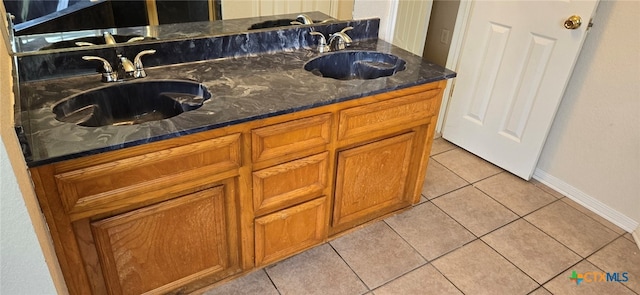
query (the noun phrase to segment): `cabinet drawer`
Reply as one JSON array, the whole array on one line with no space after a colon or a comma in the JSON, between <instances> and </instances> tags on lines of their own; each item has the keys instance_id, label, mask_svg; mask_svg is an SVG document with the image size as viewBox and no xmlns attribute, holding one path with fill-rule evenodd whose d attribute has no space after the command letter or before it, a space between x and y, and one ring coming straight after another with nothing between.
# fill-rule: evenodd
<instances>
[{"instance_id":1,"label":"cabinet drawer","mask_svg":"<svg viewBox=\"0 0 640 295\"><path fill-rule=\"evenodd\" d=\"M179 189L190 181L206 183L206 178L214 174L236 169L241 166L240 135L235 134L194 143L183 146L132 157L62 173L56 174L55 179L63 204L67 213L75 213L98 209L104 206L113 207L118 206L118 201L125 203L130 203L143 194L166 189L174 191Z\"/></svg>"},{"instance_id":2,"label":"cabinet drawer","mask_svg":"<svg viewBox=\"0 0 640 295\"><path fill-rule=\"evenodd\" d=\"M330 136L331 114L324 114L315 116L291 121L252 130L252 158L254 163L279 158L282 162L310 155L316 152L312 148L323 148L330 140Z\"/></svg>"},{"instance_id":3,"label":"cabinet drawer","mask_svg":"<svg viewBox=\"0 0 640 295\"><path fill-rule=\"evenodd\" d=\"M286 257L312 246L323 242L327 236L326 197L322 197L257 219L255 221L255 242L256 246L255 251L256 266L260 266Z\"/></svg>"},{"instance_id":4,"label":"cabinet drawer","mask_svg":"<svg viewBox=\"0 0 640 295\"><path fill-rule=\"evenodd\" d=\"M327 173L328 151L324 153L289 162L254 172L253 175L253 195L255 215L260 215L290 206L320 196L327 185Z\"/></svg>"},{"instance_id":5,"label":"cabinet drawer","mask_svg":"<svg viewBox=\"0 0 640 295\"><path fill-rule=\"evenodd\" d=\"M348 139L365 135L377 136L376 133L384 132L388 133L404 129L423 124L432 116L435 115L438 108L438 99L441 89L436 88L425 91L388 100L348 109L341 111L339 115L338 140Z\"/></svg>"}]
</instances>

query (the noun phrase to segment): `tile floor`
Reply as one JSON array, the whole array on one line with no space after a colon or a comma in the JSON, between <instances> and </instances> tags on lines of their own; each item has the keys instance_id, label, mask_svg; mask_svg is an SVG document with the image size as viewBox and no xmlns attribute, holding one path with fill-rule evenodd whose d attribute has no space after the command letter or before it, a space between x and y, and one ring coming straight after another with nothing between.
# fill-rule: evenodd
<instances>
[{"instance_id":1,"label":"tile floor","mask_svg":"<svg viewBox=\"0 0 640 295\"><path fill-rule=\"evenodd\" d=\"M423 202L409 210L370 225L261 270L204 291L206 295L223 294L496 294L640 294L640 252L631 235L576 203L536 181L526 182L441 139L437 139L434 143L423 192ZM599 273L629 273L627 282L583 282L579 285L569 279L573 271L586 274L588 279Z\"/></svg>"}]
</instances>

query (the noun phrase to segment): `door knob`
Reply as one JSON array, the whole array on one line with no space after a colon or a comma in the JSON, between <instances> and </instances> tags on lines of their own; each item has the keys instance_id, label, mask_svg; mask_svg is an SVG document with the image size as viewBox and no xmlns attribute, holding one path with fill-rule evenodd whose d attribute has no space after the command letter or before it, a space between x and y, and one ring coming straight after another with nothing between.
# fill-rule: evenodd
<instances>
[{"instance_id":1,"label":"door knob","mask_svg":"<svg viewBox=\"0 0 640 295\"><path fill-rule=\"evenodd\" d=\"M574 15L570 17L564 22L564 26L566 29L570 29L573 30L578 29L581 25L582 21L581 17L577 15Z\"/></svg>"}]
</instances>

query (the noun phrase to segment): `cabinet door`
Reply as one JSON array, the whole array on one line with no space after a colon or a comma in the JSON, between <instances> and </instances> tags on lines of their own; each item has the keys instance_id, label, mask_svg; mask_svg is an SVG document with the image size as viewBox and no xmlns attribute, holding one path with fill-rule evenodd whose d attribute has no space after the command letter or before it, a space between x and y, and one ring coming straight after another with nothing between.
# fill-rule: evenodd
<instances>
[{"instance_id":1,"label":"cabinet door","mask_svg":"<svg viewBox=\"0 0 640 295\"><path fill-rule=\"evenodd\" d=\"M256 265L259 266L284 258L312 246L323 242L327 235L327 224L326 197L322 197L311 201L255 219Z\"/></svg>"},{"instance_id":2,"label":"cabinet door","mask_svg":"<svg viewBox=\"0 0 640 295\"><path fill-rule=\"evenodd\" d=\"M409 170L413 140L416 132L411 132L339 152L338 159L332 227L332 234L409 205L411 204L411 197L407 189Z\"/></svg>"},{"instance_id":3,"label":"cabinet door","mask_svg":"<svg viewBox=\"0 0 640 295\"><path fill-rule=\"evenodd\" d=\"M233 193L233 185L222 185L176 199L91 223L109 294L138 294L150 291L163 293L195 279L237 270L238 260L237 237L232 231L236 223L233 219L233 211L228 210L227 204L229 200L226 195Z\"/></svg>"}]
</instances>

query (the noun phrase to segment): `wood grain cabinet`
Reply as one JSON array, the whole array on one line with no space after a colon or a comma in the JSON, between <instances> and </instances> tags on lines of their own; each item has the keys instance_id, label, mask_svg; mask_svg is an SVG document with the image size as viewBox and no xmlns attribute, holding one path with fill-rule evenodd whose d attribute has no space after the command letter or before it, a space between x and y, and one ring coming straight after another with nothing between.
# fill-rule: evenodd
<instances>
[{"instance_id":1,"label":"wood grain cabinet","mask_svg":"<svg viewBox=\"0 0 640 295\"><path fill-rule=\"evenodd\" d=\"M227 204L232 200L234 183L229 183L184 196L179 198L136 210L91 223L92 230L105 279L107 288L111 294L141 294L146 292L163 293L177 288L183 283L191 281L195 278L216 275L228 275L227 270L238 266L237 233L233 215L233 210L229 210Z\"/></svg>"},{"instance_id":2,"label":"wood grain cabinet","mask_svg":"<svg viewBox=\"0 0 640 295\"><path fill-rule=\"evenodd\" d=\"M259 266L283 259L325 241L328 233L329 198L325 197L330 191L328 180L330 156L328 147L331 142L331 114L322 114L263 127L252 130L252 154L258 168L265 165L272 165L253 172L253 199L255 219L255 264Z\"/></svg>"},{"instance_id":3,"label":"wood grain cabinet","mask_svg":"<svg viewBox=\"0 0 640 295\"><path fill-rule=\"evenodd\" d=\"M415 137L415 132L408 133L345 150L338 154L338 159L332 227L336 230L356 226L374 218L407 206L411 205L413 198L407 191L407 187L412 150L412 144Z\"/></svg>"},{"instance_id":4,"label":"wood grain cabinet","mask_svg":"<svg viewBox=\"0 0 640 295\"><path fill-rule=\"evenodd\" d=\"M49 226L60 266L70 294L179 294L192 292L230 276L238 275L283 259L317 245L353 228L419 202L442 93L446 82L440 81L310 109L104 153L36 167L30 169L39 203Z\"/></svg>"}]
</instances>

